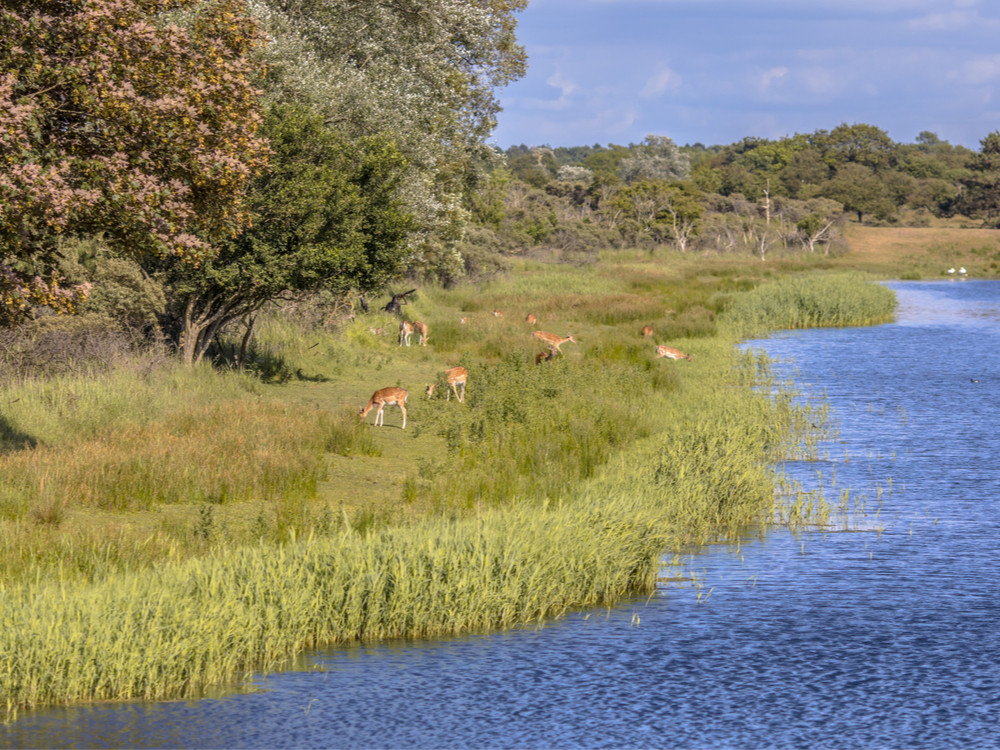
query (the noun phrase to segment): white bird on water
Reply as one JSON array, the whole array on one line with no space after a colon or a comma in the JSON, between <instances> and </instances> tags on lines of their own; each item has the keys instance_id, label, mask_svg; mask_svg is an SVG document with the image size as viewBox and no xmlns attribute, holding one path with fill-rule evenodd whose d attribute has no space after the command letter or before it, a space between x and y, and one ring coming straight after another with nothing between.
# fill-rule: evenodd
<instances>
[{"instance_id":1,"label":"white bird on water","mask_svg":"<svg viewBox=\"0 0 1000 750\"><path fill-rule=\"evenodd\" d=\"M961 267L958 272L958 273L963 275L967 273L967 270L963 267Z\"/></svg>"}]
</instances>

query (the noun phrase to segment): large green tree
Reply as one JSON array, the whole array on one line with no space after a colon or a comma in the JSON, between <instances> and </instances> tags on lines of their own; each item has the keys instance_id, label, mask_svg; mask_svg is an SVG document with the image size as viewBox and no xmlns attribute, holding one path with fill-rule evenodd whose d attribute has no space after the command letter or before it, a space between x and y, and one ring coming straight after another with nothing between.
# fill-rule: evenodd
<instances>
[{"instance_id":1,"label":"large green tree","mask_svg":"<svg viewBox=\"0 0 1000 750\"><path fill-rule=\"evenodd\" d=\"M896 145L884 130L869 124L848 124L842 123L827 134L820 132L813 137L813 141L822 148L829 164L837 166L850 163L863 165L873 170L878 171L894 165L896 161Z\"/></svg>"},{"instance_id":2,"label":"large green tree","mask_svg":"<svg viewBox=\"0 0 1000 750\"><path fill-rule=\"evenodd\" d=\"M956 201L956 209L969 216L982 219L985 225L1000 226L1000 131L994 131L981 140L981 150L968 161L968 174L960 180L963 188Z\"/></svg>"},{"instance_id":3,"label":"large green tree","mask_svg":"<svg viewBox=\"0 0 1000 750\"><path fill-rule=\"evenodd\" d=\"M221 328L238 319L252 321L253 314L269 302L300 293L327 290L338 294L379 290L402 270L410 254L408 242L413 222L398 194L399 183L405 173L406 161L393 144L384 138L346 139L308 108L277 104L269 110L261 132L268 138L273 152L269 169L251 183L246 202L250 223L238 236L223 243L197 268L172 258L160 272L172 302L173 330L185 363L199 362Z\"/></svg>"},{"instance_id":4,"label":"large green tree","mask_svg":"<svg viewBox=\"0 0 1000 750\"><path fill-rule=\"evenodd\" d=\"M895 211L896 207L892 200L889 190L883 181L869 168L857 163L848 163L839 168L836 174L823 188L823 195L840 202L846 211L855 213L859 222L867 215L880 219L889 218Z\"/></svg>"},{"instance_id":5,"label":"large green tree","mask_svg":"<svg viewBox=\"0 0 1000 750\"><path fill-rule=\"evenodd\" d=\"M244 220L239 201L249 179L264 163L267 147L257 135L259 96L248 55L262 39L242 0L40 0L30 2L0 2L0 322L14 322L35 303L70 306L74 295L58 288L55 272L61 239L99 235L113 251L134 256L172 257L194 262L210 256L217 242L238 232Z\"/></svg>"},{"instance_id":6,"label":"large green tree","mask_svg":"<svg viewBox=\"0 0 1000 750\"><path fill-rule=\"evenodd\" d=\"M442 277L461 273L462 263L454 248L466 219L466 199L496 163L497 155L485 142L494 129L500 105L494 91L525 73L527 57L515 38L516 13L528 5L524 0L258 0L255 11L274 40L265 50L270 71L268 86L271 95L286 100L307 101L346 137L363 137L389 132L411 167L399 190L417 219L419 252L414 255L415 264Z\"/></svg>"}]
</instances>

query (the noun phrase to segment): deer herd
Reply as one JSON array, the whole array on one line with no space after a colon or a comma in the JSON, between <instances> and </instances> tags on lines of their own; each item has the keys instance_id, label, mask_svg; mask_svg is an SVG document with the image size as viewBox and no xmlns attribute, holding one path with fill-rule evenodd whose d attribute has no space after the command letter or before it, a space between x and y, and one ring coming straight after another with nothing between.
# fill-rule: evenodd
<instances>
[{"instance_id":1,"label":"deer herd","mask_svg":"<svg viewBox=\"0 0 1000 750\"><path fill-rule=\"evenodd\" d=\"M408 391L401 387L385 387L375 391L366 405L360 408L359 413L362 420L376 408L375 426L384 426L384 411L386 406L398 405L402 415L402 429L406 428ZM437 383L426 385L425 396L431 399L439 385L445 385L446 401L450 401L453 392L459 404L464 402L468 371L465 367L455 366L447 369L439 376ZM564 337L540 330L533 330L530 335L547 346L547 350L535 355L535 365L550 361L562 353L561 346L567 343L579 343L571 333ZM428 326L420 321L408 321L403 319L399 328L399 346L410 346L412 334L417 333L419 346L427 346ZM655 358L668 358L674 360L693 360L692 356L672 347L661 345L655 345ZM640 331L642 338L652 338L654 333L652 325L646 325ZM534 328L537 324L537 316L530 312L525 318L525 322ZM504 317L502 311L494 310L492 314L495 319L500 320ZM470 322L466 316L459 321L463 324ZM383 329L369 329L380 334Z\"/></svg>"}]
</instances>

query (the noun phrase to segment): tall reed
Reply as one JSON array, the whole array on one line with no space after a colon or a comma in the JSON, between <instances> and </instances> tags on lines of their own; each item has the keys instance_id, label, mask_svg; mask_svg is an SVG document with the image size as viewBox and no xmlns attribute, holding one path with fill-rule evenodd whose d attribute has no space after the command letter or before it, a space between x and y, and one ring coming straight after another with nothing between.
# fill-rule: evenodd
<instances>
[{"instance_id":1,"label":"tall reed","mask_svg":"<svg viewBox=\"0 0 1000 750\"><path fill-rule=\"evenodd\" d=\"M890 321L896 306L896 297L890 289L863 274L852 272L840 272L826 275L814 275L806 277L787 277L761 285L752 291L734 296L721 318L727 331L738 338L753 338L783 329L869 325Z\"/></svg>"}]
</instances>

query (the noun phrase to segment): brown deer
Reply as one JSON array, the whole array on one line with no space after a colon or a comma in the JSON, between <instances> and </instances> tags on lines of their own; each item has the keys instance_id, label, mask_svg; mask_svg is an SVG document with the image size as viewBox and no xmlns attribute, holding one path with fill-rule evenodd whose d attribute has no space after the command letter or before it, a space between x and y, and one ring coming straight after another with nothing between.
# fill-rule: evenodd
<instances>
[{"instance_id":1,"label":"brown deer","mask_svg":"<svg viewBox=\"0 0 1000 750\"><path fill-rule=\"evenodd\" d=\"M443 374L443 378L451 390L447 391L446 401L450 401L451 392L454 391L457 399L460 403L464 401L464 396L468 373L465 367L457 366L448 369ZM427 385L426 394L428 398L432 397L438 384Z\"/></svg>"},{"instance_id":2,"label":"brown deer","mask_svg":"<svg viewBox=\"0 0 1000 750\"><path fill-rule=\"evenodd\" d=\"M400 387L388 387L376 390L366 405L359 410L360 418L364 419L371 410L377 406L377 410L375 422L375 426L384 426L384 406L389 405L398 405L402 413L402 430L406 425L406 403L408 396L408 391Z\"/></svg>"},{"instance_id":3,"label":"brown deer","mask_svg":"<svg viewBox=\"0 0 1000 750\"><path fill-rule=\"evenodd\" d=\"M560 337L553 334L537 330L532 332L532 336L544 342L561 354L561 345L568 342L579 343L571 334L566 337Z\"/></svg>"},{"instance_id":4,"label":"brown deer","mask_svg":"<svg viewBox=\"0 0 1000 750\"><path fill-rule=\"evenodd\" d=\"M647 338L653 336L653 329L651 325L647 325L643 327L641 332L642 336Z\"/></svg>"},{"instance_id":5,"label":"brown deer","mask_svg":"<svg viewBox=\"0 0 1000 750\"><path fill-rule=\"evenodd\" d=\"M414 321L413 326L414 330L419 334L419 345L426 346L428 334L428 328L425 323L418 321Z\"/></svg>"},{"instance_id":6,"label":"brown deer","mask_svg":"<svg viewBox=\"0 0 1000 750\"><path fill-rule=\"evenodd\" d=\"M675 360L683 359L692 360L692 356L684 353L677 349L659 344L656 348L656 358L666 357Z\"/></svg>"},{"instance_id":7,"label":"brown deer","mask_svg":"<svg viewBox=\"0 0 1000 750\"><path fill-rule=\"evenodd\" d=\"M528 324L532 326L536 325L537 321L537 317L533 313L529 313L525 319Z\"/></svg>"},{"instance_id":8,"label":"brown deer","mask_svg":"<svg viewBox=\"0 0 1000 750\"><path fill-rule=\"evenodd\" d=\"M403 320L400 325L399 334L399 345L401 346L405 343L406 346L410 346L411 341L411 337L414 331L414 325L407 321Z\"/></svg>"}]
</instances>

